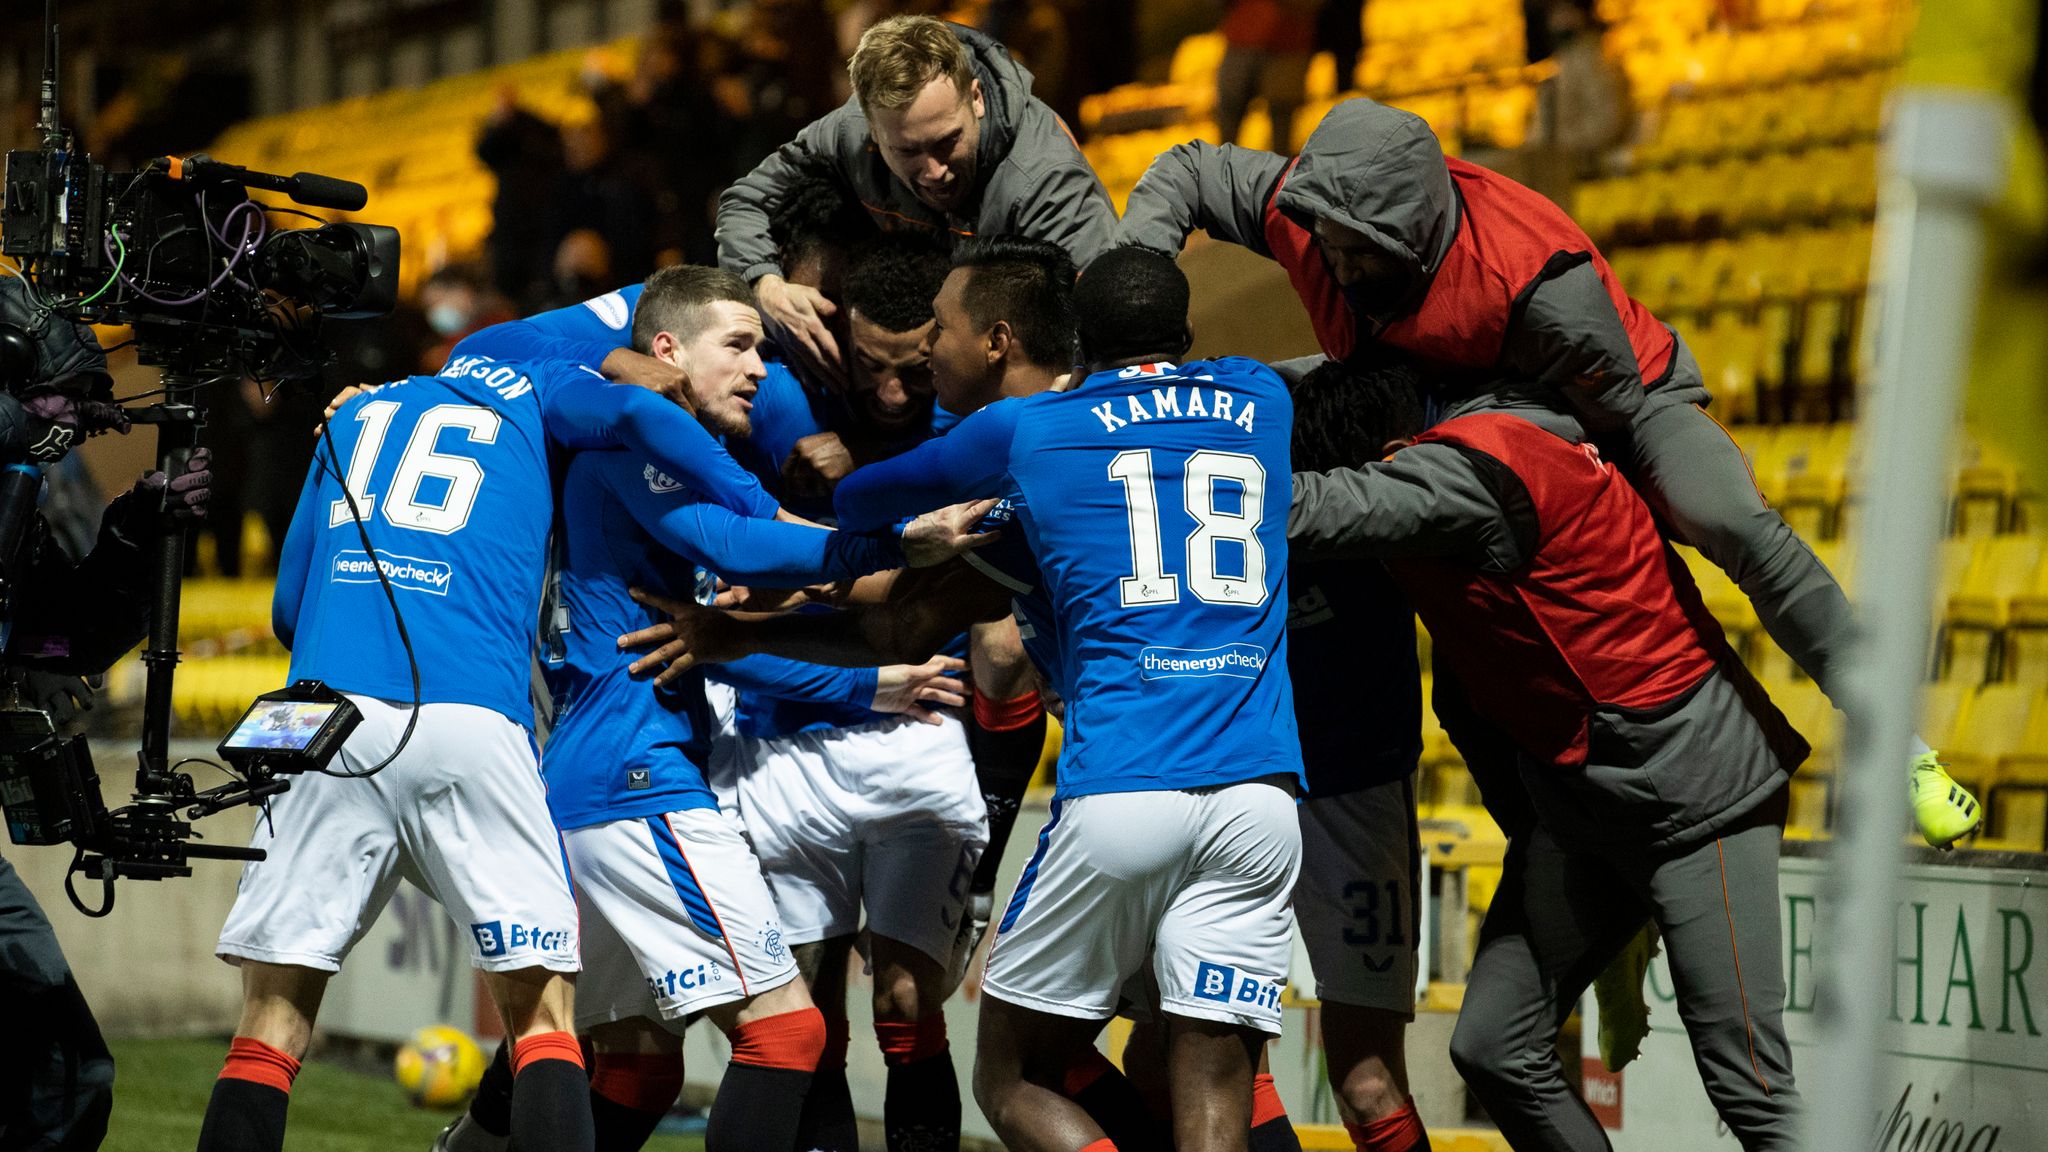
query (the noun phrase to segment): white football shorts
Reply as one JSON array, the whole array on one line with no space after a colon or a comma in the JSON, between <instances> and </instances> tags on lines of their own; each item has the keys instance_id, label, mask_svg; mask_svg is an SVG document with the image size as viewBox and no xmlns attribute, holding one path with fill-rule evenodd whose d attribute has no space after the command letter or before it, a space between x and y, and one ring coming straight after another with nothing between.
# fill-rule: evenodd
<instances>
[{"instance_id":1,"label":"white football shorts","mask_svg":"<svg viewBox=\"0 0 2048 1152\"><path fill-rule=\"evenodd\" d=\"M1292 792L1269 779L1195 790L1094 794L1057 800L999 924L982 985L987 994L1026 1008L1063 1016L1105 1020L1116 1013L1124 983L1150 960L1160 1006L1168 1014L1220 1021L1277 1034L1293 938L1289 904L1300 867L1301 835Z\"/></svg>"},{"instance_id":2,"label":"white football shorts","mask_svg":"<svg viewBox=\"0 0 2048 1152\"><path fill-rule=\"evenodd\" d=\"M564 832L583 932L584 970L575 990L578 1028L637 1016L664 1021L679 1033L689 1015L781 987L798 974L758 862L737 828L717 809L688 809L664 815L620 820Z\"/></svg>"},{"instance_id":3,"label":"white football shorts","mask_svg":"<svg viewBox=\"0 0 2048 1152\"><path fill-rule=\"evenodd\" d=\"M768 740L739 738L733 762L732 793L746 833L753 845L792 945L852 935L862 927L862 906L869 931L911 946L945 965L954 949L975 868L987 843L985 811L962 723L948 715L940 726L897 717L854 728L808 731Z\"/></svg>"},{"instance_id":4,"label":"white football shorts","mask_svg":"<svg viewBox=\"0 0 2048 1152\"><path fill-rule=\"evenodd\" d=\"M465 704L425 704L401 756L372 777L350 779L311 773L296 778L257 820L251 846L267 851L266 860L245 864L235 902L220 935L216 953L232 964L244 959L334 972L382 911L402 875L439 901L465 930L476 967L492 972L538 967L568 973L579 969L576 912L567 881L561 842L550 818L535 747L529 731L493 710ZM329 765L332 771L364 772L391 754L412 706L350 694L363 719Z\"/></svg>"},{"instance_id":5,"label":"white football shorts","mask_svg":"<svg viewBox=\"0 0 2048 1152\"><path fill-rule=\"evenodd\" d=\"M1419 914L1417 883L1420 848L1412 777L1326 798L1311 798L1298 806L1302 848L1301 874L1294 893L1295 914L1312 966L1318 999L1396 1012L1412 1018L1415 1002Z\"/></svg>"}]
</instances>

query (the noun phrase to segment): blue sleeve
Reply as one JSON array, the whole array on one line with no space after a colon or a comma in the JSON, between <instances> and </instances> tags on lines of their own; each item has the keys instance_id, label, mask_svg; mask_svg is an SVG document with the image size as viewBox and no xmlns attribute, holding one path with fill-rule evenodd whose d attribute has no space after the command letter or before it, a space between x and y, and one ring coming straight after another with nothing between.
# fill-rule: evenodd
<instances>
[{"instance_id":1,"label":"blue sleeve","mask_svg":"<svg viewBox=\"0 0 2048 1152\"><path fill-rule=\"evenodd\" d=\"M972 499L998 495L1006 474L1021 401L1013 399L995 403L960 421L950 432L886 461L862 467L840 482L834 493L835 510L841 526L853 531L872 531L934 509Z\"/></svg>"},{"instance_id":2,"label":"blue sleeve","mask_svg":"<svg viewBox=\"0 0 2048 1152\"><path fill-rule=\"evenodd\" d=\"M465 355L481 355L501 360L568 360L598 368L612 351L631 346L632 318L643 286L636 285L576 305L484 328L464 338L451 351L450 359Z\"/></svg>"},{"instance_id":3,"label":"blue sleeve","mask_svg":"<svg viewBox=\"0 0 2048 1152\"><path fill-rule=\"evenodd\" d=\"M841 668L805 663L768 655L754 655L721 665L708 665L705 669L707 675L741 690L775 698L810 703L841 703L866 708L873 703L878 681L878 668Z\"/></svg>"},{"instance_id":4,"label":"blue sleeve","mask_svg":"<svg viewBox=\"0 0 2048 1152\"><path fill-rule=\"evenodd\" d=\"M732 583L793 587L852 578L903 565L901 544L891 536L873 536L739 516L720 506L700 500L685 488L644 481L638 471L627 471L625 465L638 461L621 453L622 463L599 470L607 487L636 520L664 548L697 563Z\"/></svg>"},{"instance_id":5,"label":"blue sleeve","mask_svg":"<svg viewBox=\"0 0 2048 1152\"><path fill-rule=\"evenodd\" d=\"M541 403L550 437L570 451L625 447L666 474L742 516L772 520L780 507L751 474L742 469L691 415L675 403L642 387L610 383L592 370L557 362L538 375L543 379Z\"/></svg>"},{"instance_id":6,"label":"blue sleeve","mask_svg":"<svg viewBox=\"0 0 2048 1152\"><path fill-rule=\"evenodd\" d=\"M274 635L287 650L291 649L311 564L310 558L318 525L314 513L323 457L317 455L327 447L324 435L322 442L316 445L316 458L308 474L284 541L279 550L278 567L273 597L272 624Z\"/></svg>"}]
</instances>

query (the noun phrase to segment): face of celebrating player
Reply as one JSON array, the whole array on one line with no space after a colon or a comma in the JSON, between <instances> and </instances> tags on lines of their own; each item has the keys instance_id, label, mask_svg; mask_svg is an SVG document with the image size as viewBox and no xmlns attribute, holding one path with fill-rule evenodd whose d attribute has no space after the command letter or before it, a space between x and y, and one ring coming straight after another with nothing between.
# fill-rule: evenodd
<instances>
[{"instance_id":1,"label":"face of celebrating player","mask_svg":"<svg viewBox=\"0 0 2048 1152\"><path fill-rule=\"evenodd\" d=\"M970 83L968 91L961 94L950 77L942 76L929 81L907 105L892 109L873 109L869 114L870 131L890 171L929 207L948 213L966 203L973 196L977 173L976 158L985 106L978 79Z\"/></svg>"},{"instance_id":2,"label":"face of celebrating player","mask_svg":"<svg viewBox=\"0 0 2048 1152\"><path fill-rule=\"evenodd\" d=\"M934 319L929 326L924 349L929 359L932 383L939 403L955 415L969 415L993 400L992 390L987 385L994 357L987 332L979 328L964 305L964 293L971 270L957 267L949 273L933 303Z\"/></svg>"},{"instance_id":3,"label":"face of celebrating player","mask_svg":"<svg viewBox=\"0 0 2048 1152\"><path fill-rule=\"evenodd\" d=\"M928 422L933 402L932 376L924 346L930 322L905 332L893 332L851 309L849 323L854 355L849 397L862 419L874 430L889 436Z\"/></svg>"},{"instance_id":4,"label":"face of celebrating player","mask_svg":"<svg viewBox=\"0 0 2048 1152\"><path fill-rule=\"evenodd\" d=\"M1390 311L1403 303L1409 288L1409 274L1398 258L1363 233L1327 219L1317 219L1312 232L1333 276L1356 306L1369 314Z\"/></svg>"},{"instance_id":5,"label":"face of celebrating player","mask_svg":"<svg viewBox=\"0 0 2048 1152\"><path fill-rule=\"evenodd\" d=\"M659 359L682 369L688 375L688 395L700 421L713 433L741 439L751 433L752 399L767 372L758 351L763 329L758 313L748 305L722 300L704 305L703 323L690 343L681 343L668 331L656 335L651 351Z\"/></svg>"}]
</instances>

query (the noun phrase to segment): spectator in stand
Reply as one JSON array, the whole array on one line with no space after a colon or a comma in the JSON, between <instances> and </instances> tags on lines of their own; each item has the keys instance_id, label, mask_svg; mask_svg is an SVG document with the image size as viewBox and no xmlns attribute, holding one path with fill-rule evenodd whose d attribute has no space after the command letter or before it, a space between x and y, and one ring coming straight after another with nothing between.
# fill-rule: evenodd
<instances>
[{"instance_id":1,"label":"spectator in stand","mask_svg":"<svg viewBox=\"0 0 2048 1152\"><path fill-rule=\"evenodd\" d=\"M513 319L516 315L509 302L494 290L483 269L473 264L453 264L432 273L422 288L420 305L437 340L420 356L417 371L430 373L439 371L456 343L481 328ZM294 484L304 475L302 466L294 476Z\"/></svg>"},{"instance_id":2,"label":"spectator in stand","mask_svg":"<svg viewBox=\"0 0 2048 1152\"><path fill-rule=\"evenodd\" d=\"M584 229L598 233L608 251L609 275L617 281L604 283L603 290L644 279L654 268L654 204L652 194L616 153L611 134L601 120L593 119L562 128L565 169L556 175L550 243L555 246L557 281L561 279L560 247L567 236Z\"/></svg>"},{"instance_id":3,"label":"spectator in stand","mask_svg":"<svg viewBox=\"0 0 2048 1152\"><path fill-rule=\"evenodd\" d=\"M1324 0L1317 12L1314 45L1316 52L1327 51L1333 54L1338 91L1347 91L1360 87L1356 73L1364 45L1362 20L1365 0Z\"/></svg>"},{"instance_id":4,"label":"spectator in stand","mask_svg":"<svg viewBox=\"0 0 2048 1152\"><path fill-rule=\"evenodd\" d=\"M518 105L516 88L506 84L498 89L496 105L475 145L478 158L498 179L492 205L494 225L487 244L494 286L508 298L519 299L536 282L546 277L558 235L550 235L554 197L563 163L561 137L554 125Z\"/></svg>"},{"instance_id":5,"label":"spectator in stand","mask_svg":"<svg viewBox=\"0 0 2048 1152\"><path fill-rule=\"evenodd\" d=\"M602 295L630 282L616 276L610 247L603 235L592 229L578 229L563 237L556 251L551 278L535 285L522 310L528 314L571 306Z\"/></svg>"},{"instance_id":6,"label":"spectator in stand","mask_svg":"<svg viewBox=\"0 0 2048 1152\"><path fill-rule=\"evenodd\" d=\"M636 70L624 85L610 84L595 94L601 114L622 151L630 154L627 169L645 182L654 197L656 214L656 265L715 261L713 225L717 195L736 173L730 157L739 126L717 99L704 67L705 37L686 22L664 20L644 41Z\"/></svg>"},{"instance_id":7,"label":"spectator in stand","mask_svg":"<svg viewBox=\"0 0 2048 1152\"><path fill-rule=\"evenodd\" d=\"M1227 46L1217 74L1216 123L1223 143L1236 143L1245 113L1254 96L1264 96L1272 126L1271 151L1289 155L1293 152L1293 121L1305 98L1305 81L1315 39L1317 6L1314 0L1230 0L1220 27Z\"/></svg>"}]
</instances>

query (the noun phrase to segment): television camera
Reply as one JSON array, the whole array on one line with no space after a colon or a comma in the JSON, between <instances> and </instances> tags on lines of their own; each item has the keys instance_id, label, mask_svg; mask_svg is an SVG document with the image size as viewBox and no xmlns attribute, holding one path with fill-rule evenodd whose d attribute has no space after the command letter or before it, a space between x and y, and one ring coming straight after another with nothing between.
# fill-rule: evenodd
<instances>
[{"instance_id":1,"label":"television camera","mask_svg":"<svg viewBox=\"0 0 2048 1152\"><path fill-rule=\"evenodd\" d=\"M0 388L24 403L43 389L33 354L44 325L80 322L128 326L141 364L162 367L159 403L115 409L110 394L77 397L82 418L156 426L159 468L179 476L204 424L203 387L246 377L281 383L315 374L330 356L318 342L320 318L386 315L396 303L400 234L386 225L325 221L309 212L252 200L250 189L281 193L301 206L355 211L368 200L362 185L317 174L272 175L198 156L157 158L133 171L111 171L79 151L57 117L56 29L46 2L46 38L38 149L7 152L0 224L0 254L13 258L31 305L25 324L0 323ZM346 698L310 680L260 698L220 749L234 782L202 791L168 758L185 529L166 514L151 544L154 590L146 644L144 720L133 804L109 811L83 737L62 737L46 712L22 707L0 710L0 797L14 843L76 845L66 893L89 916L111 912L115 878L157 879L189 875L191 858L262 859L259 850L193 843L192 820L285 791L293 773L322 769L358 718ZM41 480L34 467L0 461L0 596L12 588ZM103 881L104 903L88 909L71 886L78 873Z\"/></svg>"}]
</instances>

